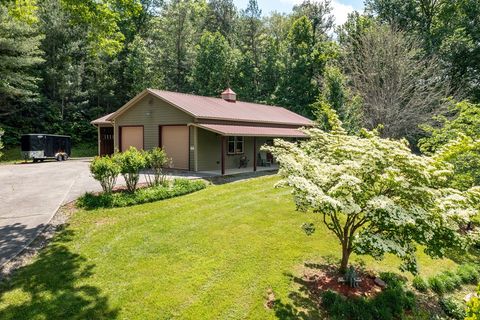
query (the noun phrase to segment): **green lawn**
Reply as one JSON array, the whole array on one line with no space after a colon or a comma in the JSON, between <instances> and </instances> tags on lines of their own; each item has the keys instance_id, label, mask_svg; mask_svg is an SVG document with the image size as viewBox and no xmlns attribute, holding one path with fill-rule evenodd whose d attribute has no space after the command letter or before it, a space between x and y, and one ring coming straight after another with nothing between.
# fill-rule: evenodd
<instances>
[{"instance_id":1,"label":"green lawn","mask_svg":"<svg viewBox=\"0 0 480 320\"><path fill-rule=\"evenodd\" d=\"M312 221L313 215L296 212L288 190L272 188L278 178L270 176L208 188L193 194L173 199L127 208L78 212L71 220L69 225L32 264L20 270L10 282L0 289L0 319L171 319L272 319L282 315L264 307L267 290L271 287L286 311L293 302L292 298L297 287L291 276L300 276L304 261L319 262L328 255L339 257L339 246L334 237L319 224L314 236L306 236L300 228L303 222ZM422 274L426 276L454 267L451 260L433 261L421 254ZM396 271L398 260L391 257L379 263L364 257L370 269Z\"/></svg>"},{"instance_id":2,"label":"green lawn","mask_svg":"<svg viewBox=\"0 0 480 320\"><path fill-rule=\"evenodd\" d=\"M98 146L94 143L81 143L83 144L72 145L72 152L71 157L92 157L97 155L98 150ZM14 148L2 149L0 152L4 154L0 157L0 162L23 162L21 155L20 147L12 147Z\"/></svg>"}]
</instances>

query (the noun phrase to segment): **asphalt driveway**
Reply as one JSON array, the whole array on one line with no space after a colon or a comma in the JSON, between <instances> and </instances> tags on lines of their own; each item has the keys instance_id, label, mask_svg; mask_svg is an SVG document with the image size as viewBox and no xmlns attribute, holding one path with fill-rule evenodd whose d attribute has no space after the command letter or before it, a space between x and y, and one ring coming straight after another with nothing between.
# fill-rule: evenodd
<instances>
[{"instance_id":1,"label":"asphalt driveway","mask_svg":"<svg viewBox=\"0 0 480 320\"><path fill-rule=\"evenodd\" d=\"M75 199L87 191L100 191L101 187L89 174L89 160L70 160L65 162L51 162L8 165L0 165L0 266L5 263L22 250L25 245L32 241L50 220L60 206Z\"/></svg>"}]
</instances>

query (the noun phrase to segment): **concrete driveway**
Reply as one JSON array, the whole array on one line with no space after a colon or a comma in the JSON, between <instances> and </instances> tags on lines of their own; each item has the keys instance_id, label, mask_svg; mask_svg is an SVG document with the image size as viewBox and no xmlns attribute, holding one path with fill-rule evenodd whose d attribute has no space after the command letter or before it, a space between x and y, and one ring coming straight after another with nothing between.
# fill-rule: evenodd
<instances>
[{"instance_id":1,"label":"concrete driveway","mask_svg":"<svg viewBox=\"0 0 480 320\"><path fill-rule=\"evenodd\" d=\"M8 165L0 165L0 266L5 263L22 250L24 246L31 242L50 220L56 212L60 206L77 198L87 191L101 191L101 186L89 175L89 160L70 160L65 162L51 162Z\"/></svg>"}]
</instances>

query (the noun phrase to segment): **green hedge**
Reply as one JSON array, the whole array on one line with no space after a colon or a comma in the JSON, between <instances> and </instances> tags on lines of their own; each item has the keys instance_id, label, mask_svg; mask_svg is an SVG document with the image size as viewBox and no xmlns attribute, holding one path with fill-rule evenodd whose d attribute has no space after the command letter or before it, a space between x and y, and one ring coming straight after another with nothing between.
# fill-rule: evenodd
<instances>
[{"instance_id":1,"label":"green hedge","mask_svg":"<svg viewBox=\"0 0 480 320\"><path fill-rule=\"evenodd\" d=\"M130 193L122 191L111 193L103 193L97 194L87 193L77 200L77 206L89 210L104 208L125 207L135 205L162 200L188 194L206 188L206 183L202 180L175 179L172 183L167 186L161 186L137 189L134 193Z\"/></svg>"},{"instance_id":2,"label":"green hedge","mask_svg":"<svg viewBox=\"0 0 480 320\"><path fill-rule=\"evenodd\" d=\"M472 264L465 264L458 267L454 272L450 271L446 271L427 279L427 281L420 277L414 279L412 284L418 291L425 292L429 289L438 294L441 295L454 290L460 289L462 285L469 284L477 284L480 280L480 267Z\"/></svg>"}]
</instances>

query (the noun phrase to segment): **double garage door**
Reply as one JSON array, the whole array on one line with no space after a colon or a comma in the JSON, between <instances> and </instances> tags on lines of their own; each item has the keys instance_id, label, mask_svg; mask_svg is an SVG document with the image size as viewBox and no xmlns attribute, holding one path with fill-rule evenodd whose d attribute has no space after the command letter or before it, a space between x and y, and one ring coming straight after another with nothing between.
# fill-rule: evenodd
<instances>
[{"instance_id":1,"label":"double garage door","mask_svg":"<svg viewBox=\"0 0 480 320\"><path fill-rule=\"evenodd\" d=\"M182 169L189 170L189 128L185 125L176 125L174 126L159 126L159 143L166 152L168 157L172 159L172 167L176 169ZM144 148L144 130L143 126L126 126L121 128L121 150L123 151L127 150L130 146L133 146L140 150Z\"/></svg>"}]
</instances>

